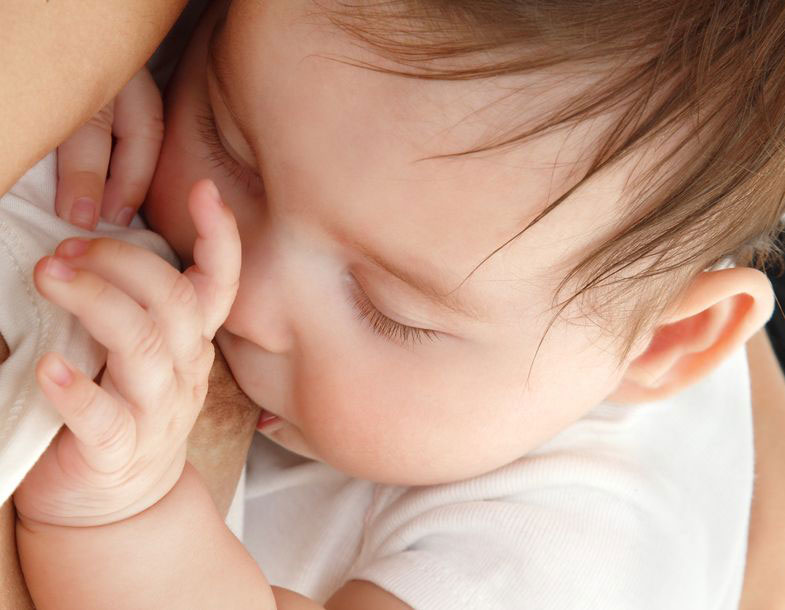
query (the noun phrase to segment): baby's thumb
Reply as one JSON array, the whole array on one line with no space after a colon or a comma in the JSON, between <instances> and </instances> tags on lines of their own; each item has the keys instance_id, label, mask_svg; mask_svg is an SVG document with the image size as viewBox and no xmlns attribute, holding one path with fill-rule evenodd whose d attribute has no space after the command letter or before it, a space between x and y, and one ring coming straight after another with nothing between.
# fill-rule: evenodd
<instances>
[{"instance_id":1,"label":"baby's thumb","mask_svg":"<svg viewBox=\"0 0 785 610\"><path fill-rule=\"evenodd\" d=\"M186 270L185 274L193 284L200 304L204 319L203 335L210 340L227 317L236 296L239 283L241 259L241 250L239 234L234 216L230 208L224 204L214 183L209 180L201 180L192 187L189 197L188 206L197 234L193 250L194 264Z\"/></svg>"},{"instance_id":2,"label":"baby's thumb","mask_svg":"<svg viewBox=\"0 0 785 610\"><path fill-rule=\"evenodd\" d=\"M57 215L80 227L90 230L94 229L98 221L100 203L102 199L112 147L113 102L110 102L58 147L58 180L55 203Z\"/></svg>"}]
</instances>

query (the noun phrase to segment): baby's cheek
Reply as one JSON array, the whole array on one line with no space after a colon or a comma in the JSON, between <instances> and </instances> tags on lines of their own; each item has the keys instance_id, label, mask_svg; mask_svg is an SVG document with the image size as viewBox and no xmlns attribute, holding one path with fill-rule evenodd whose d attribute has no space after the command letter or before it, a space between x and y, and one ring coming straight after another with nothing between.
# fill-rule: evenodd
<instances>
[{"instance_id":1,"label":"baby's cheek","mask_svg":"<svg viewBox=\"0 0 785 610\"><path fill-rule=\"evenodd\" d=\"M414 415L421 405L410 396L402 395L402 387L388 383L380 373L362 370L362 365L355 362L349 369L336 370L332 375L324 371L298 387L307 389L296 392L301 432L315 454L335 468L350 475L383 483L405 484L422 476L428 477L427 467L433 461L427 450L431 444L427 418ZM322 375L331 379L318 379Z\"/></svg>"},{"instance_id":2,"label":"baby's cheek","mask_svg":"<svg viewBox=\"0 0 785 610\"><path fill-rule=\"evenodd\" d=\"M151 229L162 235L177 253L181 260L191 261L193 243L195 239L195 231L187 209L187 198L190 188L196 181L209 175L188 162L189 158L175 149L169 136L164 143L154 178L144 205L142 212Z\"/></svg>"},{"instance_id":3,"label":"baby's cheek","mask_svg":"<svg viewBox=\"0 0 785 610\"><path fill-rule=\"evenodd\" d=\"M355 366L341 366L333 359L314 359L298 369L293 386L293 409L294 417L303 436L316 454L336 468L350 474L360 475L358 468L362 469L357 455L365 455L365 460L379 448L374 441L377 432L369 425L369 411L373 411L375 398L370 388L366 388L368 378Z\"/></svg>"}]
</instances>

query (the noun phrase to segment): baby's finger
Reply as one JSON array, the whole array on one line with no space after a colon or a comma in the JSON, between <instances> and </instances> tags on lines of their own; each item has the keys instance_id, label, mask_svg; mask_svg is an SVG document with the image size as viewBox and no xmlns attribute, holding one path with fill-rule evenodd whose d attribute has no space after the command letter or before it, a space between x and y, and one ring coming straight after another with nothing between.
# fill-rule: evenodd
<instances>
[{"instance_id":1,"label":"baby's finger","mask_svg":"<svg viewBox=\"0 0 785 610\"><path fill-rule=\"evenodd\" d=\"M58 216L67 220L73 224L89 230L94 229L98 221L100 203L102 200L112 146L112 125L113 103L106 106L58 147L58 181L55 202L55 208Z\"/></svg>"},{"instance_id":2,"label":"baby's finger","mask_svg":"<svg viewBox=\"0 0 785 610\"><path fill-rule=\"evenodd\" d=\"M174 361L187 362L195 358L203 348L202 330L203 326L200 308L196 293L190 280L153 252L123 241L106 238L91 239L71 238L59 243L54 255L65 259L73 266L96 274L125 293L145 310L158 325Z\"/></svg>"},{"instance_id":3,"label":"baby's finger","mask_svg":"<svg viewBox=\"0 0 785 610\"><path fill-rule=\"evenodd\" d=\"M153 176L164 133L162 101L158 88L147 70L143 69L135 75L115 99L113 131L116 140L111 159L110 176L106 184L101 210L101 217L116 224L127 226L144 199Z\"/></svg>"},{"instance_id":4,"label":"baby's finger","mask_svg":"<svg viewBox=\"0 0 785 610\"><path fill-rule=\"evenodd\" d=\"M113 285L94 273L70 267L65 261L56 257L45 257L35 266L34 277L37 288L46 298L76 316L91 336L109 350L108 366L117 388L129 402L142 409L159 408L163 396L169 396L174 389L173 366L172 358L158 326L139 304Z\"/></svg>"},{"instance_id":5,"label":"baby's finger","mask_svg":"<svg viewBox=\"0 0 785 610\"><path fill-rule=\"evenodd\" d=\"M193 284L202 308L204 319L204 336L210 340L228 315L235 298L239 282L241 258L240 238L234 216L229 207L223 204L216 186L209 180L201 180L193 186L189 196L188 205L197 233L193 251L194 264L186 270L185 274Z\"/></svg>"},{"instance_id":6,"label":"baby's finger","mask_svg":"<svg viewBox=\"0 0 785 610\"><path fill-rule=\"evenodd\" d=\"M133 457L136 445L136 426L135 421L128 409L113 398L81 372L68 365L59 355L50 352L42 357L36 369L36 375L43 392L63 418L66 424L76 438L76 445L80 455L91 468L102 473L113 473L125 467Z\"/></svg>"}]
</instances>

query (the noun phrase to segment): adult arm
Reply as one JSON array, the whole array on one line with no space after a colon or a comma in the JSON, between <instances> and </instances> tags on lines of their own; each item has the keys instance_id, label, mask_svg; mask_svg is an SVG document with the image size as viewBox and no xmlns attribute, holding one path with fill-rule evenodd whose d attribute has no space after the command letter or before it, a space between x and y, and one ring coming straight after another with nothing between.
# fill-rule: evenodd
<instances>
[{"instance_id":1,"label":"adult arm","mask_svg":"<svg viewBox=\"0 0 785 610\"><path fill-rule=\"evenodd\" d=\"M3 34L0 38L0 139L0 193L6 192L24 172L106 104L141 67L162 39L186 3L181 0L3 0L0 12Z\"/></svg>"},{"instance_id":2,"label":"adult arm","mask_svg":"<svg viewBox=\"0 0 785 610\"><path fill-rule=\"evenodd\" d=\"M34 607L26 586L21 569L16 548L15 525L15 512L12 499L10 497L0 508L0 608L13 608L17 610L33 610ZM0 335L0 364L6 360L9 354L8 346Z\"/></svg>"},{"instance_id":3,"label":"adult arm","mask_svg":"<svg viewBox=\"0 0 785 610\"><path fill-rule=\"evenodd\" d=\"M755 443L756 474L750 521L747 563L740 610L764 610L785 608L785 582L782 577L785 572L785 529L781 526L785 515L785 431L785 378L764 331L759 331L748 343L748 356L751 380Z\"/></svg>"}]
</instances>

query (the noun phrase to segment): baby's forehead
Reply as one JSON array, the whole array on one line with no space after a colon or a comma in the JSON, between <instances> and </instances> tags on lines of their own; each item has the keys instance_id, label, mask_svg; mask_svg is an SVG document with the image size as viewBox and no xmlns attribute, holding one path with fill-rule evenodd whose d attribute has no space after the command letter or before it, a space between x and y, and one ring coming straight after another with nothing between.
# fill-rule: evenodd
<instances>
[{"instance_id":1,"label":"baby's forehead","mask_svg":"<svg viewBox=\"0 0 785 610\"><path fill-rule=\"evenodd\" d=\"M235 61L231 74L256 106L254 113L273 188L293 208L307 206L310 221L367 242L372 235L373 246L403 266L418 267L426 259L443 270L442 286L454 288L491 253L519 233L553 201L582 179L602 134L619 116L612 113L565 125L509 146L469 155L446 156L495 143L535 122L601 76L597 73L580 72L569 66L508 77L446 81L412 78L389 72L396 67L331 26L295 15L279 17L258 13L253 20L230 20L227 56ZM488 261L472 276L473 281L540 277L552 287L586 251L610 235L629 199L631 174L648 155L641 153L596 174L563 203ZM253 25L266 27L265 36L248 37ZM282 20L296 27L279 28Z\"/></svg>"}]
</instances>

